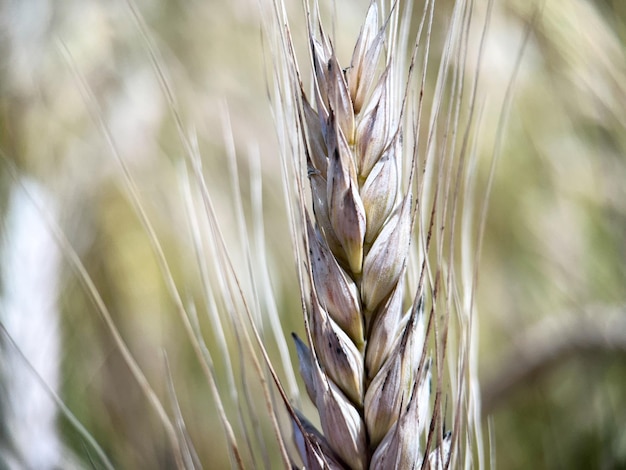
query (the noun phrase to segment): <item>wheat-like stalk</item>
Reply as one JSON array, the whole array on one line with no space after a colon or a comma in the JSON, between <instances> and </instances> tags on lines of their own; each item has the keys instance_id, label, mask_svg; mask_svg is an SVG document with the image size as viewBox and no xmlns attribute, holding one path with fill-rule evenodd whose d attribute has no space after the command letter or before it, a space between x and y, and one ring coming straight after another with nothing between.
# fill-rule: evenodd
<instances>
[{"instance_id":1,"label":"wheat-like stalk","mask_svg":"<svg viewBox=\"0 0 626 470\"><path fill-rule=\"evenodd\" d=\"M315 75L314 90L315 111L303 95L303 120L306 124L308 167L315 223L306 218L312 286L308 313L310 350L297 338L301 372L310 398L317 407L325 437L309 432L299 451L309 468L323 468L325 460L337 468L406 468L419 462L420 445L419 435L425 428L425 411L428 407L430 378L422 352L424 340L423 301L419 295L403 319L404 275L412 226L411 196L400 194L398 163L402 150L402 130L389 99L393 62L389 61L383 73L377 76L383 48L384 29L380 29L377 4L372 3L354 51L350 67L343 73L332 46L321 29L319 41L311 36Z\"/></svg>"},{"instance_id":2,"label":"wheat-like stalk","mask_svg":"<svg viewBox=\"0 0 626 470\"><path fill-rule=\"evenodd\" d=\"M435 313L437 281L429 291L424 283L428 261L426 257L433 221L424 225L422 254L412 258L411 244L419 220L417 207L423 212L420 188L415 189L417 150L415 141L418 127L405 129L407 100L413 99L419 123L422 97L404 85L405 57L398 45L402 37L397 35L399 16L392 6L385 17L377 2L371 2L348 67L342 69L331 41L320 22L309 21L309 38L312 68L311 94L303 92L298 69L294 63L291 75L297 111L295 115L303 142L301 147L310 189L310 205L304 203L305 195L300 194L306 253L305 323L309 346L294 334L301 373L308 395L317 409L323 435L299 412L294 418L294 430L297 447L307 468L447 468L451 462L452 432L445 432L439 410L431 408L431 361L427 347L430 328ZM439 361L443 361L446 335L438 347ZM407 283L407 270L416 273L417 283ZM418 38L431 8L426 4ZM408 70L410 81L415 63L415 54ZM425 305L430 305L430 313L425 315ZM441 394L441 376L436 391ZM433 177L443 179L442 172Z\"/></svg>"}]
</instances>

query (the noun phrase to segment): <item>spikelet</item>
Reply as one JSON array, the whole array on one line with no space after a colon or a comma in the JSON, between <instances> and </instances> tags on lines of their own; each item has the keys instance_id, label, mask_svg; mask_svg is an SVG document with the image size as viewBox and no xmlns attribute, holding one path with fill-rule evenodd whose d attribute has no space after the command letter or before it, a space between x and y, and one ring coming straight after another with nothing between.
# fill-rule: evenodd
<instances>
[{"instance_id":1,"label":"spikelet","mask_svg":"<svg viewBox=\"0 0 626 470\"><path fill-rule=\"evenodd\" d=\"M314 78L314 96L311 101L303 93L300 119L306 127L309 183L313 205L314 222L305 214L308 249L307 259L312 283L308 306L309 346L295 336L301 372L309 396L318 409L323 435L300 415L301 427L294 426L297 446L307 468L344 468L357 470L371 468L409 468L421 465L424 456L436 465L442 451L419 449L429 416L430 372L424 349L425 337L424 300L422 295L406 292L406 267L413 229L414 202L409 192L402 194L400 171L403 149L403 130L400 126L399 112L389 104L393 61L384 61L384 32L376 2L372 2L354 50L350 66L343 72L331 44L320 27L320 38L310 38ZM412 295L416 298L405 313L405 300Z\"/></svg>"}]
</instances>

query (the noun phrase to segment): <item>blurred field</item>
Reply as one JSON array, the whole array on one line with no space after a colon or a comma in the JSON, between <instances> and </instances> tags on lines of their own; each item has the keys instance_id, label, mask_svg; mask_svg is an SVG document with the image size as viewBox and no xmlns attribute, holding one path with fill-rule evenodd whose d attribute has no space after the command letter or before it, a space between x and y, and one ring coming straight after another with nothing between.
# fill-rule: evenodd
<instances>
[{"instance_id":1,"label":"blurred field","mask_svg":"<svg viewBox=\"0 0 626 470\"><path fill-rule=\"evenodd\" d=\"M486 393L530 354L568 337L569 330L558 325L553 336L533 334L524 345L531 351L513 349L524 333L548 320L574 326L577 340L562 357L546 357L545 368L497 397L492 416L493 450L499 469L626 468L626 322L626 46L626 4L620 0L545 0L542 4L520 0L495 0L480 78L479 182L486 184L501 117L502 104L527 24L534 18L504 129L486 228L477 301L481 380ZM159 239L185 306L196 309L220 386L229 380L211 321L186 210L183 169L186 152L142 34L125 2L28 0L0 4L0 149L4 155L0 180L4 266L13 250L17 183L10 170L17 167L20 180L43 194L45 212L58 223L92 278L125 342L169 411L177 400L191 440L205 468L227 468L230 464L224 436L209 387L180 320L115 156L118 151L136 183L138 198ZM249 274L237 219L235 192L241 195L251 241L256 244L254 226L263 220L265 258L253 249L254 276L270 280L285 334L303 329L276 135L267 92L271 71L256 0L157 1L136 3L176 99L185 135L196 135L205 177L235 269L246 280ZM108 330L62 250L40 281L52 289L46 307L56 328L25 322L24 336L41 335L34 348L58 370L58 393L118 468L171 468L173 464L163 428L128 370ZM347 62L368 2L337 2L336 42L343 62ZM250 388L242 391L242 413L264 407L250 362L242 359L233 325L225 325L224 336L233 355L236 381L246 375ZM70 460L88 468L92 452L66 420L58 418L63 443ZM250 447L267 452L255 464L273 467L279 460L268 420L258 423L260 438ZM2 336L2 394L8 396L17 365L9 364L10 348ZM239 171L239 188L232 188L229 166L231 132ZM4 271L2 299L5 303L21 270ZM0 438L15 435L9 412L0 413ZM612 340L591 341L604 325L619 325ZM288 2L293 24L303 24L300 2ZM302 58L306 57L305 31L292 28ZM44 349L50 336L58 335L58 356ZM224 386L226 411L236 417L237 410ZM252 184L258 165L264 184L259 194ZM438 57L441 38L434 34L433 61ZM271 357L279 357L275 340L268 341ZM6 302L0 314L3 324L10 324ZM450 2L440 1L438 15L445 15ZM478 1L475 15L485 15L485 2ZM255 206L262 193L262 219ZM194 193L194 208L202 210L198 194ZM177 399L167 387L170 373ZM477 71L468 63L468 80ZM250 293L254 286L246 281L242 288ZM267 309L261 297L259 312Z\"/></svg>"}]
</instances>

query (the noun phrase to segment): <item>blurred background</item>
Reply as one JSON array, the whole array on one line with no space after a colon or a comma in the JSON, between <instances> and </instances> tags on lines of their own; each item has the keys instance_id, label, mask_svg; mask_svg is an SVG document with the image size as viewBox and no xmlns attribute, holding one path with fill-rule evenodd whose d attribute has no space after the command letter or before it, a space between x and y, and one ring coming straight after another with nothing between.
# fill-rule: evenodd
<instances>
[{"instance_id":1,"label":"blurred background","mask_svg":"<svg viewBox=\"0 0 626 470\"><path fill-rule=\"evenodd\" d=\"M197 143L203 173L234 267L246 279L248 257L271 287L285 334L303 329L277 139L268 95L272 71L257 0L151 0L130 8L127 3L90 0L6 0L0 4L0 117L1 323L31 364L95 438L116 468L171 468L174 464L164 428L136 383L71 258L77 254L129 349L168 411L177 402L200 461L208 468L229 468L229 454L214 399L164 279L147 230L133 203L138 200L157 237L185 306L196 309L229 417L264 405L253 380L238 409L226 384L230 380L219 344L222 336L232 354L235 379L253 374L232 324L215 333L198 257L216 257L208 250L196 255L188 207L202 208L197 192L186 196L186 140ZM486 185L494 147L500 151L487 220L477 299L480 374L498 468L626 469L626 92L626 4L621 0L495 0L480 75L479 185ZM4 333L0 338L0 468L102 468L93 451L66 418L58 416L47 392ZM333 28L340 61L347 64L368 2L348 1L324 6L323 14L339 18ZM254 464L272 466L279 460L267 418L251 425L261 435L248 446L267 452ZM294 40L305 64L306 42L301 2L288 2ZM530 30L503 130L498 132L504 98L527 26ZM242 242L236 193L241 197L252 246L250 255ZM439 1L435 25L444 25L450 1ZM153 61L161 66L174 98L164 93ZM443 34L434 33L431 59L437 64ZM486 12L485 2L476 2L476 19L479 25ZM117 157L125 163L136 192L130 190ZM239 182L231 182L232 154L236 154ZM467 63L467 82L476 74L474 63ZM262 219L265 240L254 239ZM269 353L277 359L278 348L272 340ZM260 171L263 189L253 186ZM281 378L290 371L278 365ZM173 116L171 98L180 115Z\"/></svg>"}]
</instances>

